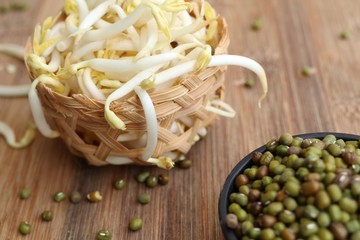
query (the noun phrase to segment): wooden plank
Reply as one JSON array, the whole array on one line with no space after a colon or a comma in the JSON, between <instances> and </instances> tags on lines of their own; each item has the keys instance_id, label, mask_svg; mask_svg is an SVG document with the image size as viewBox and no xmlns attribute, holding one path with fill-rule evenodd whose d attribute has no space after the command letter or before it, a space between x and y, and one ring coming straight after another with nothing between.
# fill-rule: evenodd
<instances>
[{"instance_id":1,"label":"wooden plank","mask_svg":"<svg viewBox=\"0 0 360 240\"><path fill-rule=\"evenodd\" d=\"M323 131L333 131L360 134L360 84L358 77L360 67L360 43L359 39L360 19L360 2L355 0L342 1L332 0L295 0L291 1L275 0L270 1L256 0L211 0L212 5L227 19L231 36L229 53L247 56L256 60L266 69L269 81L269 93L261 108L257 108L257 101L262 92L258 81L251 90L235 83L249 76L254 77L249 71L233 67L228 68L226 84L227 100L238 113L234 119L222 119L210 129L207 137L194 146L188 155L194 166L189 170L174 169L170 171L134 166L117 166L95 167L87 166L83 161L72 156L61 141L45 139L39 133L31 146L22 150L12 150L0 137L0 239L21 239L17 229L19 222L26 219L32 224L33 230L29 239L94 239L97 231L102 228L110 229L115 239L223 239L217 215L217 204L221 187L232 167L250 151L284 132L299 133ZM0 14L0 42L10 42L24 44L38 22L55 13L61 7L62 1L38 0L28 1L30 7L26 11ZM27 99L0 98L0 119L15 128L18 137L23 133L31 116ZM54 203L51 199L56 191L70 192L77 189L84 195L90 191L99 190L103 195L103 201L94 205L85 201L75 205L68 202ZM29 82L26 72L21 62L5 56L0 56L0 65L15 64L18 70L15 74L9 74L4 70L0 71L1 84L17 84ZM134 174L147 169L154 174L167 173L170 177L170 184L150 189L134 181ZM139 232L128 232L128 224L131 217L143 217L145 227ZM54 210L54 220L48 224L40 221L40 213L47 209ZM152 202L144 207L136 202L137 196L145 192L151 194ZM24 202L18 198L18 192L25 186L32 189L32 197ZM300 70L305 65L316 67L317 74L307 77L302 76ZM128 185L118 192L112 188L113 180L124 178ZM255 19L261 19L264 27L256 32L249 27ZM348 29L352 34L349 40L339 39L339 33Z\"/></svg>"}]
</instances>

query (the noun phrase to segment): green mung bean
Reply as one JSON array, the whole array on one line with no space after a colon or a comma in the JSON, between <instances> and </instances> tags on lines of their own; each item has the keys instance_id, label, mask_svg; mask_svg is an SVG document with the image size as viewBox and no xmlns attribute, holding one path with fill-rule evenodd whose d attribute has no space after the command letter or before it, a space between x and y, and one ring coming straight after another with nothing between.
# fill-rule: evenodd
<instances>
[{"instance_id":1,"label":"green mung bean","mask_svg":"<svg viewBox=\"0 0 360 240\"><path fill-rule=\"evenodd\" d=\"M144 183L149 176L150 176L150 172L146 171L144 172L140 172L140 173L135 176L137 177L135 177L137 182L142 183Z\"/></svg>"},{"instance_id":2,"label":"green mung bean","mask_svg":"<svg viewBox=\"0 0 360 240\"><path fill-rule=\"evenodd\" d=\"M71 192L70 197L70 201L73 203L78 203L80 202L82 198L80 192L76 191L72 191L74 192Z\"/></svg>"},{"instance_id":3,"label":"green mung bean","mask_svg":"<svg viewBox=\"0 0 360 240\"><path fill-rule=\"evenodd\" d=\"M30 234L31 230L31 225L26 221L21 221L19 225L19 231L22 235L26 235Z\"/></svg>"},{"instance_id":4,"label":"green mung bean","mask_svg":"<svg viewBox=\"0 0 360 240\"><path fill-rule=\"evenodd\" d=\"M230 201L229 212L235 214L238 224L234 231L240 239L282 239L289 240L302 239L313 240L354 239L353 235L360 236L360 219L359 215L360 197L360 156L359 141L345 141L338 139L333 135L326 135L323 140L314 138L310 139L295 138L284 133L279 139L273 139L266 144L266 151L252 156L253 165L238 176L235 186L238 192L230 194Z\"/></svg>"},{"instance_id":5,"label":"green mung bean","mask_svg":"<svg viewBox=\"0 0 360 240\"><path fill-rule=\"evenodd\" d=\"M348 231L348 232L353 233L359 231L360 231L360 224L359 220L353 220L346 222L345 225Z\"/></svg>"},{"instance_id":6,"label":"green mung bean","mask_svg":"<svg viewBox=\"0 0 360 240\"><path fill-rule=\"evenodd\" d=\"M330 215L326 212L320 212L317 218L317 222L320 227L328 227L330 225L331 221Z\"/></svg>"},{"instance_id":7,"label":"green mung bean","mask_svg":"<svg viewBox=\"0 0 360 240\"><path fill-rule=\"evenodd\" d=\"M254 86L255 82L255 80L253 78L249 77L245 79L245 87L250 88L252 88Z\"/></svg>"},{"instance_id":8,"label":"green mung bean","mask_svg":"<svg viewBox=\"0 0 360 240\"><path fill-rule=\"evenodd\" d=\"M266 228L262 230L261 233L260 238L263 240L272 240L274 239L276 235L275 236L275 231L273 229L269 228Z\"/></svg>"},{"instance_id":9,"label":"green mung bean","mask_svg":"<svg viewBox=\"0 0 360 240\"><path fill-rule=\"evenodd\" d=\"M120 190L124 188L126 183L125 180L121 179L117 180L114 182L114 188L118 190Z\"/></svg>"},{"instance_id":10,"label":"green mung bean","mask_svg":"<svg viewBox=\"0 0 360 240\"><path fill-rule=\"evenodd\" d=\"M101 229L97 234L97 240L111 240L112 236L111 232L109 230L105 229Z\"/></svg>"},{"instance_id":11,"label":"green mung bean","mask_svg":"<svg viewBox=\"0 0 360 240\"><path fill-rule=\"evenodd\" d=\"M129 229L132 231L136 231L140 230L143 226L143 220L140 218L135 218L131 220L129 224Z\"/></svg>"},{"instance_id":12,"label":"green mung bean","mask_svg":"<svg viewBox=\"0 0 360 240\"><path fill-rule=\"evenodd\" d=\"M181 169L187 169L191 168L192 165L192 161L188 159L186 159L184 160L178 161L178 164Z\"/></svg>"},{"instance_id":13,"label":"green mung bean","mask_svg":"<svg viewBox=\"0 0 360 240\"><path fill-rule=\"evenodd\" d=\"M234 198L234 202L238 203L239 205L243 207L247 205L248 203L248 197L244 194L242 193L238 193Z\"/></svg>"},{"instance_id":14,"label":"green mung bean","mask_svg":"<svg viewBox=\"0 0 360 240\"><path fill-rule=\"evenodd\" d=\"M67 195L63 192L58 192L54 194L53 198L55 202L60 202L64 200L65 200L66 196Z\"/></svg>"},{"instance_id":15,"label":"green mung bean","mask_svg":"<svg viewBox=\"0 0 360 240\"><path fill-rule=\"evenodd\" d=\"M146 183L145 181L146 186L152 188L158 185L158 178L155 176L151 175L146 178Z\"/></svg>"},{"instance_id":16,"label":"green mung bean","mask_svg":"<svg viewBox=\"0 0 360 240\"><path fill-rule=\"evenodd\" d=\"M143 193L145 194L141 194L138 198L139 203L143 204L144 205L149 203L151 198L149 194Z\"/></svg>"},{"instance_id":17,"label":"green mung bean","mask_svg":"<svg viewBox=\"0 0 360 240\"><path fill-rule=\"evenodd\" d=\"M257 31L261 29L263 24L261 20L260 19L257 19L252 23L251 28L256 31Z\"/></svg>"},{"instance_id":18,"label":"green mung bean","mask_svg":"<svg viewBox=\"0 0 360 240\"><path fill-rule=\"evenodd\" d=\"M248 221L243 221L245 222L242 222L241 226L242 232L243 234L247 234L250 230L254 228L254 226L252 222Z\"/></svg>"},{"instance_id":19,"label":"green mung bean","mask_svg":"<svg viewBox=\"0 0 360 240\"><path fill-rule=\"evenodd\" d=\"M31 190L29 188L25 188L21 190L19 194L20 198L24 200L29 198L31 194Z\"/></svg>"},{"instance_id":20,"label":"green mung bean","mask_svg":"<svg viewBox=\"0 0 360 240\"><path fill-rule=\"evenodd\" d=\"M328 207L331 203L331 200L328 193L324 190L322 190L317 193L315 198L316 206L320 209L324 209Z\"/></svg>"},{"instance_id":21,"label":"green mung bean","mask_svg":"<svg viewBox=\"0 0 360 240\"><path fill-rule=\"evenodd\" d=\"M340 208L345 211L349 213L356 213L358 209L358 202L353 199L346 197L341 199L340 198L339 204Z\"/></svg>"},{"instance_id":22,"label":"green mung bean","mask_svg":"<svg viewBox=\"0 0 360 240\"><path fill-rule=\"evenodd\" d=\"M41 219L44 221L52 221L53 219L53 212L49 210L44 210L46 211L43 211L41 215Z\"/></svg>"},{"instance_id":23,"label":"green mung bean","mask_svg":"<svg viewBox=\"0 0 360 240\"><path fill-rule=\"evenodd\" d=\"M284 199L283 203L285 208L291 211L293 211L297 208L298 204L294 198L288 197Z\"/></svg>"}]
</instances>

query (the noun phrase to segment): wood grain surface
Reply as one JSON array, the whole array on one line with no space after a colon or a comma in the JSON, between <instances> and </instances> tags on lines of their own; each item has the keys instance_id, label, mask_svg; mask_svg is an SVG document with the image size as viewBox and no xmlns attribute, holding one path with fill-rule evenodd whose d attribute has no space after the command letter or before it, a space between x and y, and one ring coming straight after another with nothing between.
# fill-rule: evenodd
<instances>
[{"instance_id":1,"label":"wood grain surface","mask_svg":"<svg viewBox=\"0 0 360 240\"><path fill-rule=\"evenodd\" d=\"M210 130L208 136L193 147L187 157L194 162L190 170L174 169L170 171L132 166L120 166L92 167L71 155L60 140L49 140L38 134L30 147L20 150L11 149L0 137L0 239L48 239L81 240L94 239L98 230L104 228L109 229L113 234L113 239L182 240L223 239L218 217L218 200L222 185L230 171L242 157L271 138L279 136L282 132L299 133L333 131L360 134L360 0L339 0L211 0L212 5L227 19L231 36L229 53L247 56L256 60L265 68L269 82L269 93L260 110L256 105L261 92L259 81L250 89L238 85L239 80L255 76L249 71L229 66L227 74L227 100L238 112L234 119L221 118ZM22 0L30 6L25 11L0 14L0 43L24 44L33 31L35 25L49 15L54 15L62 5L62 1L40 0ZM22 134L31 118L27 98L0 98L0 119L15 128L18 137ZM28 77L22 62L6 56L0 56L0 77L2 85L28 83ZM58 191L70 192L77 189L84 195L91 191L98 190L104 195L101 203L90 203L85 200L75 205L67 201L56 203L52 201L52 195ZM149 189L135 182L134 175L147 169L154 174L165 173L170 175L169 185ZM132 217L141 217L144 221L143 230L136 232L128 231L128 223ZM32 233L25 237L20 235L17 229L21 220L27 220L33 225ZM55 216L52 222L45 223L40 220L40 213L47 209L53 210ZM137 203L137 196L142 193L151 193L151 202L144 206ZM17 193L24 187L31 188L32 194L28 200L20 200ZM117 191L112 188L113 181L122 178L128 183L123 190ZM301 70L304 65L316 68L316 74L306 77L302 76ZM251 23L258 18L263 22L263 27L258 31L251 30ZM6 73L5 66L10 63L18 67L15 74ZM352 32L348 40L340 39L340 33L345 30ZM1 5L17 1L0 0Z\"/></svg>"}]
</instances>

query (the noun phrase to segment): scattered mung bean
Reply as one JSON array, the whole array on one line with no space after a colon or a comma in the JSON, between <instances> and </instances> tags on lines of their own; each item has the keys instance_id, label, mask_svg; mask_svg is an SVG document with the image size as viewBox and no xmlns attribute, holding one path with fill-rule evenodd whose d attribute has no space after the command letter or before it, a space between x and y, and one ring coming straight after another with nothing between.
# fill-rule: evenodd
<instances>
[{"instance_id":1,"label":"scattered mung bean","mask_svg":"<svg viewBox=\"0 0 360 240\"><path fill-rule=\"evenodd\" d=\"M159 174L158 179L159 184L162 185L167 185L169 181L169 175L163 174Z\"/></svg>"},{"instance_id":2,"label":"scattered mung bean","mask_svg":"<svg viewBox=\"0 0 360 240\"><path fill-rule=\"evenodd\" d=\"M22 235L26 235L30 234L31 230L31 225L26 221L21 221L19 227L19 231Z\"/></svg>"},{"instance_id":3,"label":"scattered mung bean","mask_svg":"<svg viewBox=\"0 0 360 240\"><path fill-rule=\"evenodd\" d=\"M118 190L119 190L123 189L126 183L125 184L125 180L121 179L117 180L114 182L114 188Z\"/></svg>"},{"instance_id":4,"label":"scattered mung bean","mask_svg":"<svg viewBox=\"0 0 360 240\"><path fill-rule=\"evenodd\" d=\"M29 198L31 194L31 190L29 188L25 188L21 190L20 195L19 193L20 198L24 200Z\"/></svg>"},{"instance_id":5,"label":"scattered mung bean","mask_svg":"<svg viewBox=\"0 0 360 240\"><path fill-rule=\"evenodd\" d=\"M145 205L143 204L148 204L150 201L150 195L145 193L143 194L142 194L138 197L138 201L142 204Z\"/></svg>"},{"instance_id":6,"label":"scattered mung bean","mask_svg":"<svg viewBox=\"0 0 360 240\"><path fill-rule=\"evenodd\" d=\"M262 27L262 21L259 19L257 19L252 23L251 28L256 31L260 30Z\"/></svg>"},{"instance_id":7,"label":"scattered mung bean","mask_svg":"<svg viewBox=\"0 0 360 240\"><path fill-rule=\"evenodd\" d=\"M52 221L53 219L53 212L50 210L46 210L44 211L43 211L41 215L41 219L44 221Z\"/></svg>"},{"instance_id":8,"label":"scattered mung bean","mask_svg":"<svg viewBox=\"0 0 360 240\"><path fill-rule=\"evenodd\" d=\"M81 196L80 192L76 191L73 191L70 195L70 201L73 203L78 203L80 202L82 197Z\"/></svg>"},{"instance_id":9,"label":"scattered mung bean","mask_svg":"<svg viewBox=\"0 0 360 240\"><path fill-rule=\"evenodd\" d=\"M152 175L148 176L146 179L146 183L145 181L146 186L152 188L158 185L158 178L156 176Z\"/></svg>"},{"instance_id":10,"label":"scattered mung bean","mask_svg":"<svg viewBox=\"0 0 360 240\"><path fill-rule=\"evenodd\" d=\"M109 230L105 229L101 229L97 234L97 240L111 240L112 236L111 232Z\"/></svg>"},{"instance_id":11,"label":"scattered mung bean","mask_svg":"<svg viewBox=\"0 0 360 240\"><path fill-rule=\"evenodd\" d=\"M132 231L136 231L140 230L143 226L143 220L140 218L135 218L131 220L129 224L129 229Z\"/></svg>"},{"instance_id":12,"label":"scattered mung bean","mask_svg":"<svg viewBox=\"0 0 360 240\"><path fill-rule=\"evenodd\" d=\"M184 160L178 161L178 166L182 169L187 169L191 168L192 164L192 161L188 159L186 159Z\"/></svg>"},{"instance_id":13,"label":"scattered mung bean","mask_svg":"<svg viewBox=\"0 0 360 240\"><path fill-rule=\"evenodd\" d=\"M151 176L150 175L150 172L146 171L142 172L140 172L140 173L136 175L136 181L140 183L144 183L146 181L147 177Z\"/></svg>"},{"instance_id":14,"label":"scattered mung bean","mask_svg":"<svg viewBox=\"0 0 360 240\"><path fill-rule=\"evenodd\" d=\"M66 197L66 194L63 192L58 192L54 194L53 198L55 202L59 202L63 201Z\"/></svg>"}]
</instances>

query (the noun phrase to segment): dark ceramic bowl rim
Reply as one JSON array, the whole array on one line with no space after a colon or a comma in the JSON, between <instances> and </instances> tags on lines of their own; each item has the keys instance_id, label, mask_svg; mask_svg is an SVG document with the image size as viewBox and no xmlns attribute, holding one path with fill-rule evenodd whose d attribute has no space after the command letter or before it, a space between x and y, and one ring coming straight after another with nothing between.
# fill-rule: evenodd
<instances>
[{"instance_id":1,"label":"dark ceramic bowl rim","mask_svg":"<svg viewBox=\"0 0 360 240\"><path fill-rule=\"evenodd\" d=\"M219 217L224 237L228 240L236 240L238 239L235 234L234 231L228 228L225 223L225 217L227 213L227 209L229 205L229 195L235 191L234 182L237 176L247 168L252 165L251 159L254 152L256 151L260 152L264 152L266 149L265 144L250 153L246 156L238 163L236 165L232 170L228 176L223 186L222 190L220 194L218 205ZM294 136L304 138L304 139L309 138L322 138L330 134L336 136L336 138L346 140L358 140L360 136L352 134L333 132L320 132L316 133L310 133L294 135Z\"/></svg>"}]
</instances>

